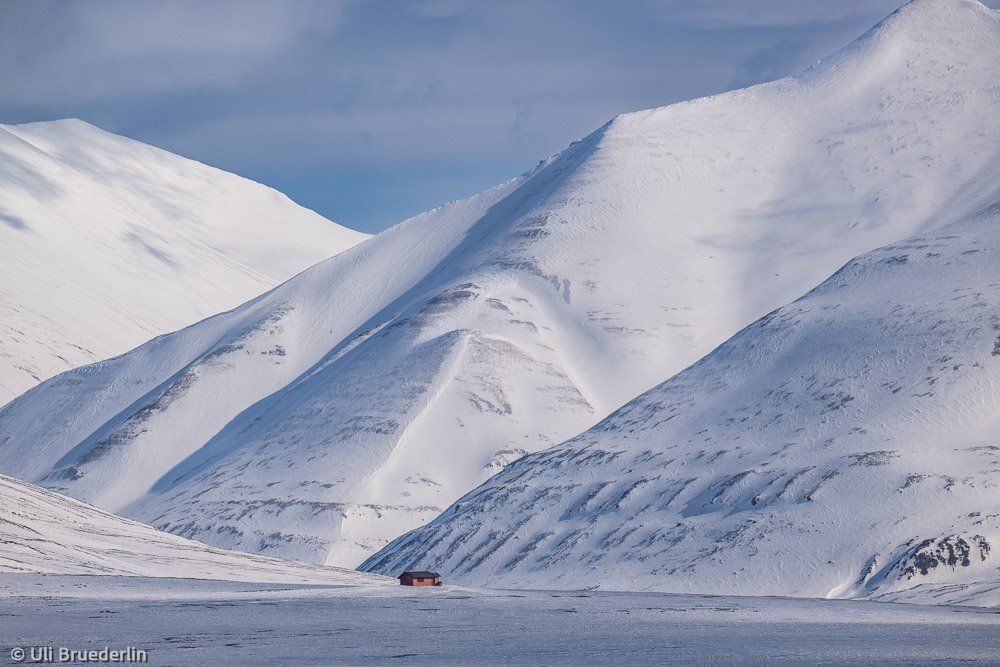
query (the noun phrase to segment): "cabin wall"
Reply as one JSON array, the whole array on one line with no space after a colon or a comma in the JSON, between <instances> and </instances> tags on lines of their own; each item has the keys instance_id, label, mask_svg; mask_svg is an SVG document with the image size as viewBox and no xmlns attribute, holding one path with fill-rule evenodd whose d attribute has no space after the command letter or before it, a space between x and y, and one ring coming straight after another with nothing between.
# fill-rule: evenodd
<instances>
[{"instance_id":1,"label":"cabin wall","mask_svg":"<svg viewBox=\"0 0 1000 667\"><path fill-rule=\"evenodd\" d=\"M433 579L429 578L423 579L418 579L408 576L400 577L400 584L408 586L438 586L442 584L440 578Z\"/></svg>"}]
</instances>

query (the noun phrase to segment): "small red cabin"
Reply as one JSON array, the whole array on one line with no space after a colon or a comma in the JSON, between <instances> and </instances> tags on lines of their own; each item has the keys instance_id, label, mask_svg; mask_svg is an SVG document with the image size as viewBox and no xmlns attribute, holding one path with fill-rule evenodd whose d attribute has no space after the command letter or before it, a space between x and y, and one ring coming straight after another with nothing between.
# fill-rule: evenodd
<instances>
[{"instance_id":1,"label":"small red cabin","mask_svg":"<svg viewBox=\"0 0 1000 667\"><path fill-rule=\"evenodd\" d=\"M408 571L398 576L400 584L406 586L442 586L440 573L425 571Z\"/></svg>"}]
</instances>

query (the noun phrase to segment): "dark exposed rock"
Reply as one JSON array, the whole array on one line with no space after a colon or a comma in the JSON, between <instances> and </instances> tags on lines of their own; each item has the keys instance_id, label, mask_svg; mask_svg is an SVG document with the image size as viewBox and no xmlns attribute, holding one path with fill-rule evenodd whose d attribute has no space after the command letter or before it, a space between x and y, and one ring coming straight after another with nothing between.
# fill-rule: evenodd
<instances>
[{"instance_id":1,"label":"dark exposed rock","mask_svg":"<svg viewBox=\"0 0 1000 667\"><path fill-rule=\"evenodd\" d=\"M963 537L953 536L937 539L927 539L919 544L902 560L903 572L908 580L917 575L925 576L938 567L948 567L952 569L970 566L973 560L985 561L990 553L990 546L985 537L976 534L967 540Z\"/></svg>"}]
</instances>

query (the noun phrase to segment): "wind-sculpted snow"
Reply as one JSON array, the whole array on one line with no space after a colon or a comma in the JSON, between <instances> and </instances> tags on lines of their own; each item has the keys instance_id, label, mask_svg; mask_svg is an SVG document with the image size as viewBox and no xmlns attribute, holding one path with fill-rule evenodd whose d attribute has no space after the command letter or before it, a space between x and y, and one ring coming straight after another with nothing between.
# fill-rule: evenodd
<instances>
[{"instance_id":1,"label":"wind-sculpted snow","mask_svg":"<svg viewBox=\"0 0 1000 667\"><path fill-rule=\"evenodd\" d=\"M546 448L587 429L623 403L697 361L744 326L807 292L853 257L918 232L930 232L1000 199L999 31L996 11L962 0L921 0L890 18L850 47L797 77L719 96L619 117L519 178L472 198L430 211L312 268L245 306L152 342L122 357L58 376L0 410L0 470L175 532L225 547L354 566L391 539L433 518L444 508L518 456ZM620 498L589 480L573 480L536 502L589 496L603 514L657 487L681 494L689 477L674 478L656 466L670 460L661 454L637 469L636 488ZM784 495L822 494L840 479L804 467L783 471ZM831 418L858 402L858 395L838 386L808 389ZM538 553L570 553L586 536L541 537L531 537ZM734 480L719 499L761 482L761 471ZM859 461L896 461L874 444ZM689 513L713 520L693 505Z\"/></svg>"},{"instance_id":2,"label":"wind-sculpted snow","mask_svg":"<svg viewBox=\"0 0 1000 667\"><path fill-rule=\"evenodd\" d=\"M381 586L396 583L392 580L340 569L311 565L248 554L226 551L155 530L150 527L105 512L64 496L0 475L0 573L28 573L228 580L250 582L299 583Z\"/></svg>"},{"instance_id":3,"label":"wind-sculpted snow","mask_svg":"<svg viewBox=\"0 0 1000 667\"><path fill-rule=\"evenodd\" d=\"M890 245L856 259L803 298L755 322L693 366L623 407L593 428L568 442L525 457L458 501L433 523L398 539L361 567L369 571L392 572L416 565L440 571L452 581L510 587L606 588L806 596L867 596L935 601L1000 603L1000 307L1000 204L937 232Z\"/></svg>"},{"instance_id":4,"label":"wind-sculpted snow","mask_svg":"<svg viewBox=\"0 0 1000 667\"><path fill-rule=\"evenodd\" d=\"M315 263L363 240L366 235L335 225L271 189L236 176L100 130L81 121L69 120L0 127L0 405L54 374L125 352L158 335L172 331L244 302Z\"/></svg>"}]
</instances>

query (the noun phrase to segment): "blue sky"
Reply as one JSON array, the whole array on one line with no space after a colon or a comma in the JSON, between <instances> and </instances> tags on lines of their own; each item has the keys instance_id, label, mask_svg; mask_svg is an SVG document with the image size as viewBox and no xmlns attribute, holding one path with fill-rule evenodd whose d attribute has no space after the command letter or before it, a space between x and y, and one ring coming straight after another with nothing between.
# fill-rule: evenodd
<instances>
[{"instance_id":1,"label":"blue sky","mask_svg":"<svg viewBox=\"0 0 1000 667\"><path fill-rule=\"evenodd\" d=\"M516 175L620 113L714 93L791 74L844 45L899 6L904 0L560 0L509 1L429 0L144 1L0 0L0 122L15 123L73 117L271 185L335 221L372 232L440 203L467 196Z\"/></svg>"}]
</instances>

